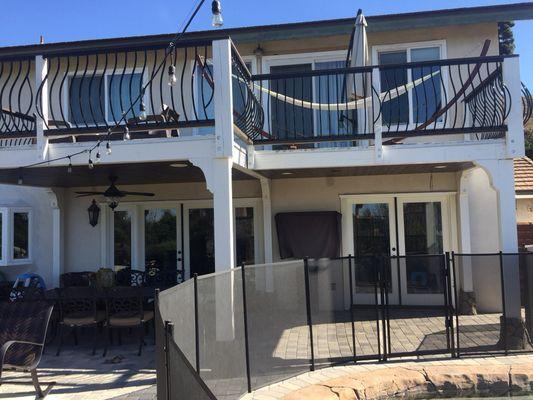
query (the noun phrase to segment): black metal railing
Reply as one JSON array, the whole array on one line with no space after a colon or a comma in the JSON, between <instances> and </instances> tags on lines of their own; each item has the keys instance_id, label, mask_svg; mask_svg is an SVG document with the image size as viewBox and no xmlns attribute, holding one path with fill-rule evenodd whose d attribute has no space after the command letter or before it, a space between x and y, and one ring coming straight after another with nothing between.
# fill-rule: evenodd
<instances>
[{"instance_id":1,"label":"black metal railing","mask_svg":"<svg viewBox=\"0 0 533 400\"><path fill-rule=\"evenodd\" d=\"M252 76L247 65L242 59L235 47L232 47L231 57L232 61L232 79L233 101L233 114L235 126L247 137L253 139L262 137L264 122L264 112L254 90L253 84L251 80Z\"/></svg>"},{"instance_id":2,"label":"black metal railing","mask_svg":"<svg viewBox=\"0 0 533 400\"><path fill-rule=\"evenodd\" d=\"M0 59L0 138L4 139L19 138L34 136L35 129L34 102L35 86L34 71L35 61L31 58L21 58L17 59Z\"/></svg>"},{"instance_id":3,"label":"black metal railing","mask_svg":"<svg viewBox=\"0 0 533 400\"><path fill-rule=\"evenodd\" d=\"M502 77L503 56L416 62L355 68L342 68L256 75L252 77L256 92L260 93L261 104L266 116L264 135L250 137L257 143L295 143L302 142L345 141L349 142L373 139L375 126L381 124L384 143L393 143L407 137L470 133L490 133L490 137L504 135L507 129L506 122L511 106L511 99Z\"/></svg>"},{"instance_id":4,"label":"black metal railing","mask_svg":"<svg viewBox=\"0 0 533 400\"><path fill-rule=\"evenodd\" d=\"M211 64L211 41L183 43L174 48L167 57L166 48L160 47L117 50L104 50L91 52L46 54L48 70L42 84L37 91L37 112L44 121L47 136L91 134L104 132L115 125L127 126L129 131L155 134L178 135L178 128L205 127L214 125L213 97L214 89ZM45 111L40 107L44 94L48 99L48 107ZM125 130L121 128L115 131L121 136Z\"/></svg>"},{"instance_id":5,"label":"black metal railing","mask_svg":"<svg viewBox=\"0 0 533 400\"><path fill-rule=\"evenodd\" d=\"M451 253L428 255L347 257L313 260L309 259L237 268L192 279L161 293L159 297L160 330L164 320L174 324L174 330L165 336L178 350L178 354L161 338L156 343L158 349L166 349L165 355L170 361L158 364L158 395L162 398L177 398L184 388L177 386L170 390L167 379L175 380L181 375L188 380L192 374L206 385L187 386L188 395L234 399L240 398L242 394L311 370L363 360L385 361L397 357L416 357L442 355L457 357L468 353L491 354L533 350L526 332L533 333L533 304L529 290L533 281L533 253L500 253L489 254L459 254ZM520 316L516 317L506 306L509 291L520 292ZM478 288L466 287L465 274L471 274ZM512 288L519 276L520 288Z\"/></svg>"},{"instance_id":6,"label":"black metal railing","mask_svg":"<svg viewBox=\"0 0 533 400\"><path fill-rule=\"evenodd\" d=\"M522 97L523 115L523 121L524 125L527 125L533 113L533 98L530 91L529 90L523 82L521 84Z\"/></svg>"}]
</instances>

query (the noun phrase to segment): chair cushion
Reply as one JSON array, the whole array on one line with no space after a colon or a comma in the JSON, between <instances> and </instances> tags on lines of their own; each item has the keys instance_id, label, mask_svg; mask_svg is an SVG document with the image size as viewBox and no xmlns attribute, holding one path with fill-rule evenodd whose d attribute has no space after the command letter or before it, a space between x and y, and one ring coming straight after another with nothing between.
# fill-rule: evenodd
<instances>
[{"instance_id":1,"label":"chair cushion","mask_svg":"<svg viewBox=\"0 0 533 400\"><path fill-rule=\"evenodd\" d=\"M143 317L141 318L136 314L132 315L131 313L119 313L112 315L109 319L109 325L112 326L122 327L137 326L152 319L154 315L153 311L143 311Z\"/></svg>"},{"instance_id":2,"label":"chair cushion","mask_svg":"<svg viewBox=\"0 0 533 400\"><path fill-rule=\"evenodd\" d=\"M63 323L67 325L74 326L82 326L91 325L105 320L105 312L101 311L97 311L96 316L96 321L93 313L75 313L67 315L63 319Z\"/></svg>"}]
</instances>

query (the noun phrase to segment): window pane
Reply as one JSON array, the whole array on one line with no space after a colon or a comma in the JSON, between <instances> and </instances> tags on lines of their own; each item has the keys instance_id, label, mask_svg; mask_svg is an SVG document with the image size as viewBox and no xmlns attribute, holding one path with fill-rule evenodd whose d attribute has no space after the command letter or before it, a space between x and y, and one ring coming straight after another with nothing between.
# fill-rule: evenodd
<instances>
[{"instance_id":1,"label":"window pane","mask_svg":"<svg viewBox=\"0 0 533 400\"><path fill-rule=\"evenodd\" d=\"M328 110L327 108L315 112L317 121L317 129L316 136L322 136L345 135L356 133L357 129L357 114L355 110L342 111L340 112L334 109ZM316 97L315 101L322 103L331 104L340 103L345 101L346 91L342 89L346 86L346 76L342 75L324 75L315 77L314 80ZM329 62L319 62L315 63L315 70L343 68L345 65L345 61L331 61ZM346 142L344 143L336 143L332 145L331 143L324 144L320 144L320 147L344 147L350 144Z\"/></svg>"},{"instance_id":2,"label":"window pane","mask_svg":"<svg viewBox=\"0 0 533 400\"><path fill-rule=\"evenodd\" d=\"M360 293L373 293L376 279L376 269L378 267L373 256L388 256L390 253L389 209L388 204L382 203L376 203L372 204L359 204L353 205L353 218L355 261L355 275L356 291ZM386 268L388 289L391 292L390 281L390 270Z\"/></svg>"},{"instance_id":3,"label":"window pane","mask_svg":"<svg viewBox=\"0 0 533 400\"><path fill-rule=\"evenodd\" d=\"M3 260L3 252L2 254L3 248L3 235L2 237L3 231L3 215L4 214L0 213L0 260Z\"/></svg>"},{"instance_id":4,"label":"window pane","mask_svg":"<svg viewBox=\"0 0 533 400\"><path fill-rule=\"evenodd\" d=\"M176 209L153 209L151 210L145 210L145 256L146 268L158 268L159 270L168 272L177 271L177 232Z\"/></svg>"},{"instance_id":5,"label":"window pane","mask_svg":"<svg viewBox=\"0 0 533 400\"><path fill-rule=\"evenodd\" d=\"M254 238L254 216L252 207L245 208L235 208L236 220L236 247L237 265L241 265L243 262L248 265L255 264Z\"/></svg>"},{"instance_id":6,"label":"window pane","mask_svg":"<svg viewBox=\"0 0 533 400\"><path fill-rule=\"evenodd\" d=\"M206 70L203 74L201 68L197 66L197 70L196 77L197 75L196 83L197 87L196 94L197 99L196 99L198 119L202 120L207 119L215 119L214 102L214 91L209 83L207 78L204 74L213 78L213 65L206 64ZM199 127L197 130L197 135L214 134L214 127ZM235 86L235 78L233 81Z\"/></svg>"},{"instance_id":7,"label":"window pane","mask_svg":"<svg viewBox=\"0 0 533 400\"><path fill-rule=\"evenodd\" d=\"M403 207L404 215L405 245L405 251L406 255L418 255L443 254L443 238L442 227L441 206L441 202L428 202L426 203L405 203ZM407 289L408 293L442 293L444 284L442 278L443 274L442 257L408 257L406 261L407 285Z\"/></svg>"},{"instance_id":8,"label":"window pane","mask_svg":"<svg viewBox=\"0 0 533 400\"><path fill-rule=\"evenodd\" d=\"M434 113L438 111L442 106L441 85L441 78L440 74L429 77L432 73L439 71L439 67L433 67L428 66L412 69L412 81L423 78L423 83L416 86L413 92L413 118L415 122L421 123L430 119ZM439 47L430 47L430 48L411 49L411 61L416 62L436 60L440 59L440 51Z\"/></svg>"},{"instance_id":9,"label":"window pane","mask_svg":"<svg viewBox=\"0 0 533 400\"><path fill-rule=\"evenodd\" d=\"M141 92L142 84L142 73L129 73L131 74L117 75L108 77L109 96L108 115L109 121L119 121L121 118L123 113L131 107L133 101L137 99ZM134 111L132 110L127 113L126 119L133 118L136 114L138 117L140 110L140 100L135 104Z\"/></svg>"},{"instance_id":10,"label":"window pane","mask_svg":"<svg viewBox=\"0 0 533 400\"><path fill-rule=\"evenodd\" d=\"M313 137L313 111L309 109L300 107L295 107L289 102L283 101L281 96L277 99L271 96L271 121L272 125L271 130L273 135L281 139L289 139L301 137ZM271 81L271 90L277 93L300 100L308 101L312 101L312 77L303 77L299 78L275 79ZM271 67L270 72L276 74L305 72L312 70L312 64L302 64L298 65L292 65Z\"/></svg>"},{"instance_id":11,"label":"window pane","mask_svg":"<svg viewBox=\"0 0 533 400\"><path fill-rule=\"evenodd\" d=\"M385 98L382 107L382 118L383 124L389 127L393 125L409 123L409 107L408 94L406 93L396 97L396 89L407 83L407 68L393 68L387 69L381 71L381 92L387 94L387 91L391 91ZM401 64L407 62L407 51L396 51L394 52L383 52L379 53L379 65ZM389 94L393 98L389 99Z\"/></svg>"},{"instance_id":12,"label":"window pane","mask_svg":"<svg viewBox=\"0 0 533 400\"><path fill-rule=\"evenodd\" d=\"M214 218L213 209L209 208L203 209L193 209L189 210L189 235L190 241L189 245L190 255L190 264L191 276L195 273L202 275L211 273L215 271L214 252Z\"/></svg>"},{"instance_id":13,"label":"window pane","mask_svg":"<svg viewBox=\"0 0 533 400\"><path fill-rule=\"evenodd\" d=\"M14 259L27 259L29 256L29 213L19 212L21 213L14 213L14 227L13 225L14 232L13 255Z\"/></svg>"},{"instance_id":14,"label":"window pane","mask_svg":"<svg viewBox=\"0 0 533 400\"><path fill-rule=\"evenodd\" d=\"M70 121L76 124L86 124L103 123L105 106L104 86L102 80L102 76L95 76L94 78L88 77L75 77L70 79L69 104L69 117Z\"/></svg>"},{"instance_id":15,"label":"window pane","mask_svg":"<svg viewBox=\"0 0 533 400\"><path fill-rule=\"evenodd\" d=\"M126 266L131 267L131 225L131 213L128 211L114 211L114 264L117 266Z\"/></svg>"}]
</instances>

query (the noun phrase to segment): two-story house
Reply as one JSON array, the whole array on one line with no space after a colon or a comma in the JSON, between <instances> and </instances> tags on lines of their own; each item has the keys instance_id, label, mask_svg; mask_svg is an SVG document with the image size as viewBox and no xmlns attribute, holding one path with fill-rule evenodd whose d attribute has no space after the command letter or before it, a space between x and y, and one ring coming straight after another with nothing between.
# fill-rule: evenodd
<instances>
[{"instance_id":1,"label":"two-story house","mask_svg":"<svg viewBox=\"0 0 533 400\"><path fill-rule=\"evenodd\" d=\"M228 269L241 263L254 264L296 257L438 254L449 251L464 253L517 252L513 159L524 155L522 89L518 56L499 56L498 22L533 18L533 3L517 4L366 17L367 48L364 65L351 65L350 39L355 18L188 33L165 59L170 34L0 48L0 183L0 271L9 278L26 271L38 272L51 287L58 284L60 273L120 266L143 270L150 265L169 272L173 283L201 274ZM391 269L390 299L396 304L438 304L442 296L430 264L406 263ZM464 303L490 311L500 307L490 294L499 283L497 267L488 266L480 276L469 262L461 264L458 278ZM507 315L518 317L518 266L505 268ZM354 280L357 301L365 302L374 267L370 262Z\"/></svg>"}]
</instances>

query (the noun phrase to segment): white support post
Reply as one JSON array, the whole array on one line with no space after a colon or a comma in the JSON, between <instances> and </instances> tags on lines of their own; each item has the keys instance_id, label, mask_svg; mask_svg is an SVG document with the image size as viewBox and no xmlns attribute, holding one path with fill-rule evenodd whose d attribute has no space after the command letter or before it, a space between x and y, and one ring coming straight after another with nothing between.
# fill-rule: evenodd
<instances>
[{"instance_id":1,"label":"white support post","mask_svg":"<svg viewBox=\"0 0 533 400\"><path fill-rule=\"evenodd\" d=\"M503 81L509 92L510 96L510 111L507 120L506 151L507 157L515 158L524 156L524 132L523 119L522 98L520 72L519 57L510 57L504 59L503 66Z\"/></svg>"},{"instance_id":2,"label":"white support post","mask_svg":"<svg viewBox=\"0 0 533 400\"><path fill-rule=\"evenodd\" d=\"M515 191L514 184L514 163L512 159L507 159L503 160L487 160L479 163L490 176L492 186L495 190L497 194L499 236L500 250L506 253L517 253L518 249ZM520 307L521 302L520 295L520 290L519 267L518 262L505 262L513 260L508 258L504 258L503 276L505 284L505 301L507 318L521 318Z\"/></svg>"},{"instance_id":3,"label":"white support post","mask_svg":"<svg viewBox=\"0 0 533 400\"><path fill-rule=\"evenodd\" d=\"M264 178L260 178L262 192L264 237L264 260L265 264L269 264L273 263L272 229L272 213L270 179ZM272 266L268 266L265 270L265 288L266 292L273 292L274 288L274 283Z\"/></svg>"},{"instance_id":4,"label":"white support post","mask_svg":"<svg viewBox=\"0 0 533 400\"><path fill-rule=\"evenodd\" d=\"M52 283L55 287L59 287L60 283L60 277L63 272L62 261L62 245L63 241L62 234L62 213L57 194L52 189L48 189L47 193L50 200L50 204L52 211Z\"/></svg>"},{"instance_id":5,"label":"white support post","mask_svg":"<svg viewBox=\"0 0 533 400\"><path fill-rule=\"evenodd\" d=\"M43 160L47 158L48 144L48 139L44 136L45 122L49 120L48 116L49 112L48 82L47 78L48 70L48 60L41 55L35 57L35 87L38 88L42 86L40 100L40 109L42 110L43 118L36 113L36 127L38 159Z\"/></svg>"},{"instance_id":6,"label":"white support post","mask_svg":"<svg viewBox=\"0 0 533 400\"><path fill-rule=\"evenodd\" d=\"M213 72L215 84L214 100L215 108L215 157L212 161L211 176L211 190L213 194L214 216L215 272L228 271L235 267L234 252L234 227L232 187L233 149L234 144L233 127L232 63L231 56L231 43L229 39L213 41ZM233 340L235 333L235 320L233 310L234 292L233 281L233 272L226 276L216 278L215 290L216 302L216 334L217 340Z\"/></svg>"},{"instance_id":7,"label":"white support post","mask_svg":"<svg viewBox=\"0 0 533 400\"><path fill-rule=\"evenodd\" d=\"M374 90L372 90L372 110L371 117L372 119L369 124L371 126L373 122L374 137L374 141L375 159L377 163L383 160L382 132L382 117L380 111L380 102L381 86L380 82L381 78L379 68L374 68L372 72L372 81L371 83Z\"/></svg>"},{"instance_id":8,"label":"white support post","mask_svg":"<svg viewBox=\"0 0 533 400\"><path fill-rule=\"evenodd\" d=\"M470 222L469 199L467 183L470 172L468 171L463 171L460 179L459 208L460 237L461 245L460 252L464 254L471 254L471 239ZM467 292L471 293L474 292L471 259L467 257L462 260L462 275L461 279L463 292Z\"/></svg>"}]
</instances>

